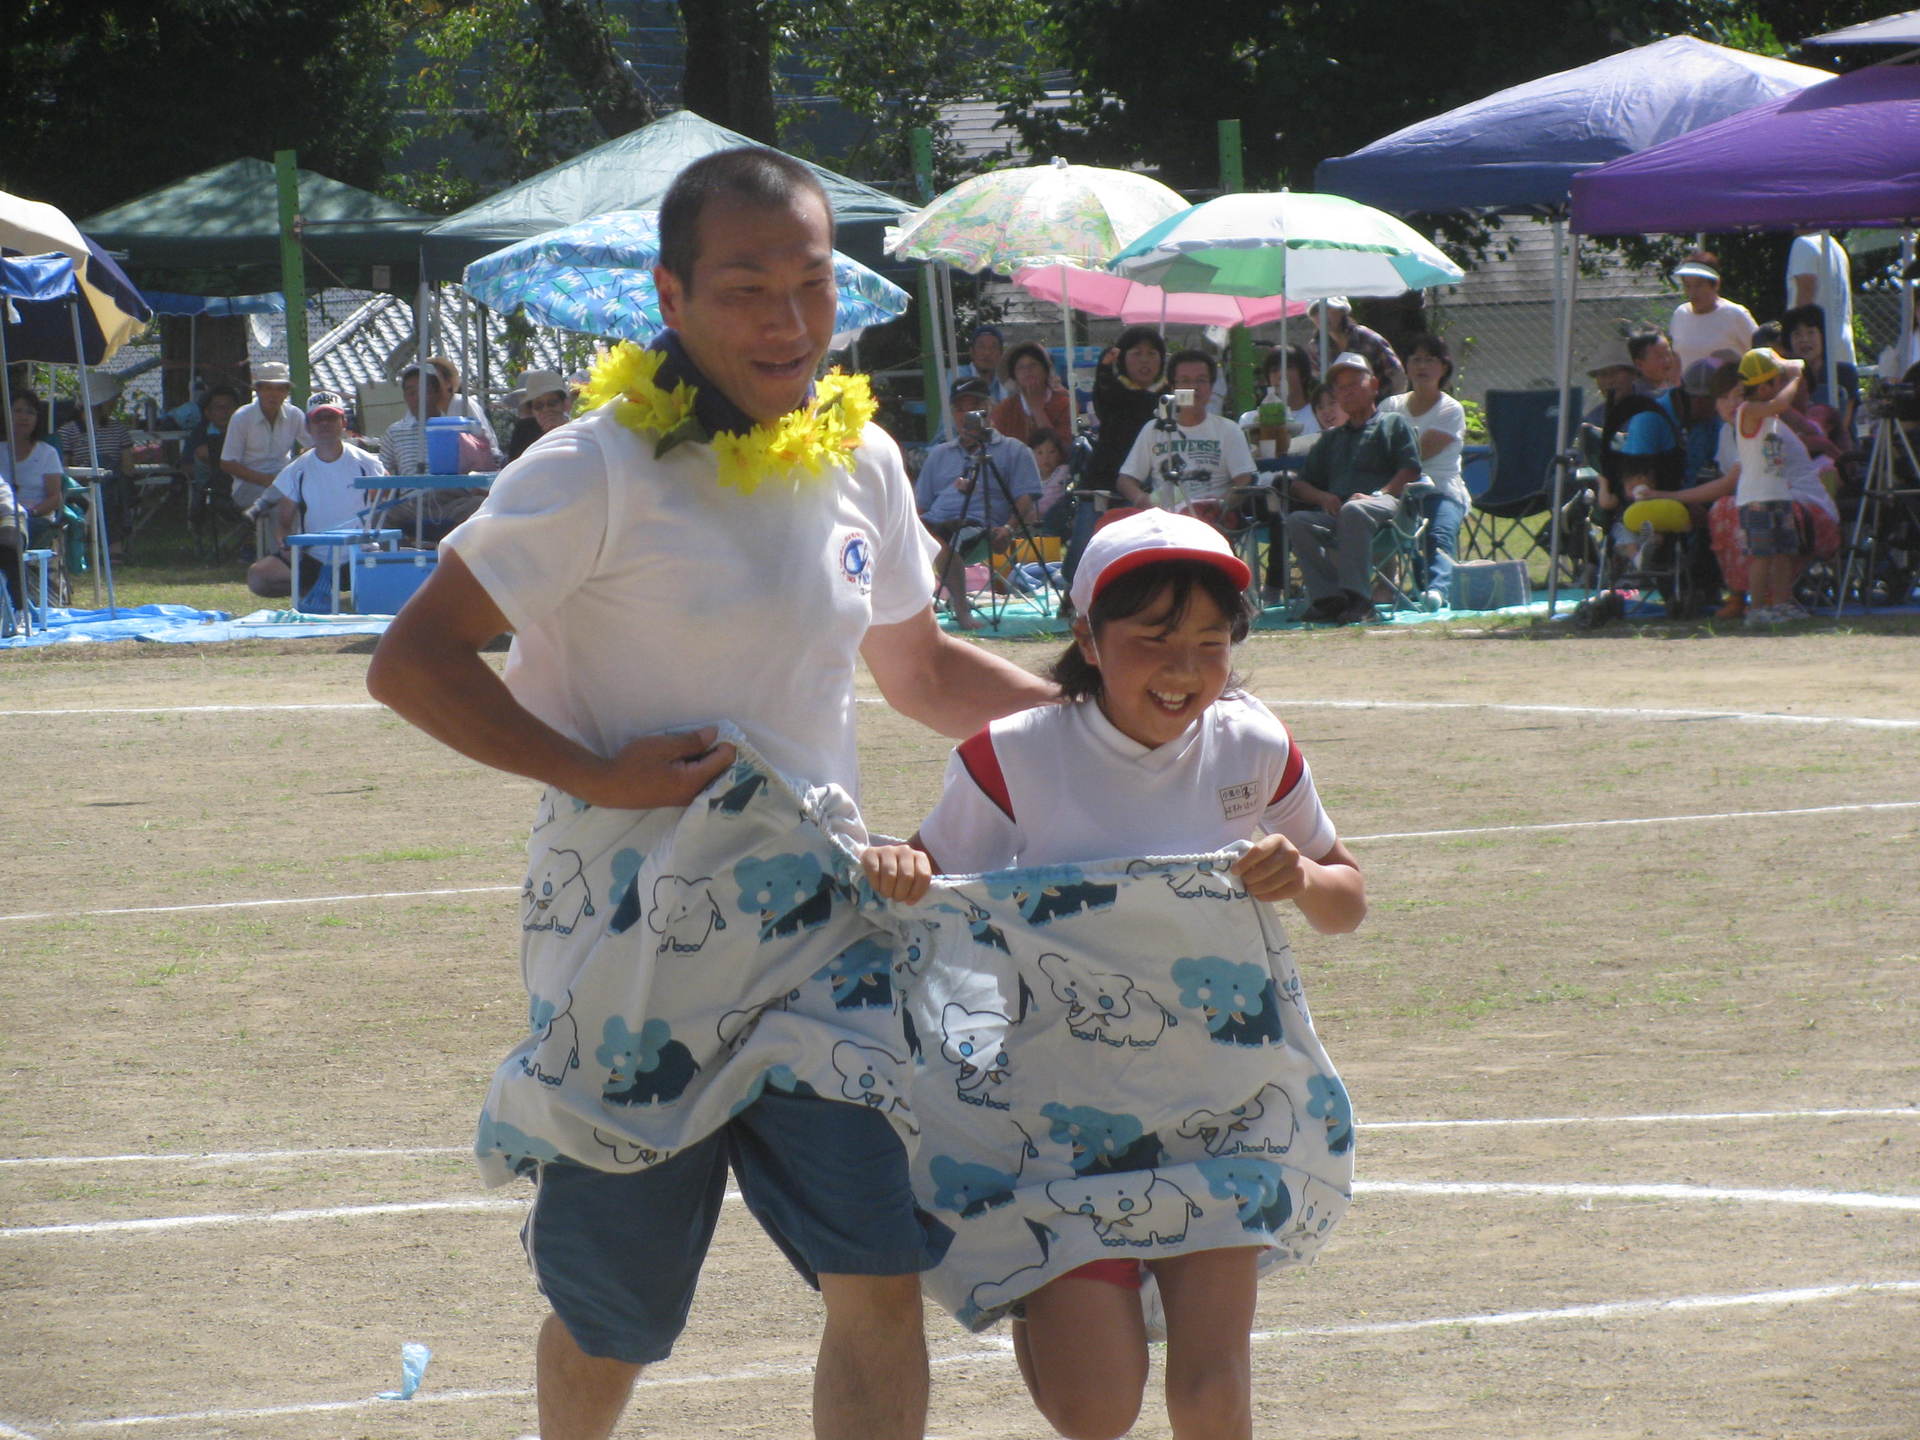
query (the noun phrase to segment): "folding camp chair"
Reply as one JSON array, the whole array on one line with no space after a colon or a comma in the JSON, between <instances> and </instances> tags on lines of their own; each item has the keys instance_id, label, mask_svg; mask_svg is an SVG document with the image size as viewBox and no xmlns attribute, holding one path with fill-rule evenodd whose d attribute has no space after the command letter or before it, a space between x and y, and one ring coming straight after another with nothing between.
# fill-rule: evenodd
<instances>
[{"instance_id":1,"label":"folding camp chair","mask_svg":"<svg viewBox=\"0 0 1920 1440\"><path fill-rule=\"evenodd\" d=\"M1485 413L1491 451L1489 482L1482 493L1475 495L1461 534L1460 558L1524 558L1550 549L1552 535L1551 522L1534 520L1550 512L1559 415L1558 390L1489 390L1485 397ZM1584 395L1577 387L1567 397L1572 414L1578 415ZM1516 550L1511 542L1516 528L1526 539L1525 546ZM1511 522L1497 535L1496 522Z\"/></svg>"},{"instance_id":2,"label":"folding camp chair","mask_svg":"<svg viewBox=\"0 0 1920 1440\"><path fill-rule=\"evenodd\" d=\"M1371 574L1375 604L1388 604L1393 610L1428 611L1420 577L1424 559L1424 546L1431 522L1426 515L1424 501L1436 488L1433 482L1423 478L1407 486L1393 522L1376 531L1371 552Z\"/></svg>"}]
</instances>

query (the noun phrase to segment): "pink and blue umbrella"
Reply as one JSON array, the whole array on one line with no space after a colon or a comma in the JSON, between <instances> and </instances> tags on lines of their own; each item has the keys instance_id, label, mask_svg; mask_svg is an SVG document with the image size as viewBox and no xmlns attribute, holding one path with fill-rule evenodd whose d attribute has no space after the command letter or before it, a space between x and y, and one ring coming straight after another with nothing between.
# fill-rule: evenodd
<instances>
[{"instance_id":1,"label":"pink and blue umbrella","mask_svg":"<svg viewBox=\"0 0 1920 1440\"><path fill-rule=\"evenodd\" d=\"M664 328L652 273L659 254L657 214L650 211L616 211L541 234L485 256L466 267L463 283L470 296L500 312L522 311L532 322L564 330L644 343ZM907 292L861 264L835 250L834 267L838 297L835 330L843 335L899 317L910 304Z\"/></svg>"}]
</instances>

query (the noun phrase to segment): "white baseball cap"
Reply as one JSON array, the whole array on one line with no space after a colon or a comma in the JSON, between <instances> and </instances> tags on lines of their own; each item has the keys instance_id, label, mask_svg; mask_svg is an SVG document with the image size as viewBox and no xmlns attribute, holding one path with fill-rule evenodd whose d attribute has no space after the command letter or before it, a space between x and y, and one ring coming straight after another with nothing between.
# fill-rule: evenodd
<instances>
[{"instance_id":1,"label":"white baseball cap","mask_svg":"<svg viewBox=\"0 0 1920 1440\"><path fill-rule=\"evenodd\" d=\"M1326 376L1330 379L1334 371L1344 368L1360 370L1368 374L1374 374L1371 363L1365 356L1353 351L1347 351L1339 354L1330 361L1327 367Z\"/></svg>"},{"instance_id":2,"label":"white baseball cap","mask_svg":"<svg viewBox=\"0 0 1920 1440\"><path fill-rule=\"evenodd\" d=\"M1076 613L1086 617L1101 591L1110 583L1143 566L1174 560L1189 560L1211 565L1227 576L1237 590L1246 588L1252 577L1248 566L1235 554L1223 535L1214 527L1194 517L1150 507L1100 525L1088 543L1076 570L1070 594Z\"/></svg>"}]
</instances>

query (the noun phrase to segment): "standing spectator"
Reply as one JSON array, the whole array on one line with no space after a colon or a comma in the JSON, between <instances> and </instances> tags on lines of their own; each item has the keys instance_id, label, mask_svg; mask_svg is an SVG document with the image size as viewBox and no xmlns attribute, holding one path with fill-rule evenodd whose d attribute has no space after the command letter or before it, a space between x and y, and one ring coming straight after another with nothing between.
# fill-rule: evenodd
<instances>
[{"instance_id":1,"label":"standing spectator","mask_svg":"<svg viewBox=\"0 0 1920 1440\"><path fill-rule=\"evenodd\" d=\"M516 459L541 436L567 422L572 406L572 397L569 387L557 372L534 370L521 375L520 385L515 395L521 414L510 434L507 449L508 461Z\"/></svg>"},{"instance_id":2,"label":"standing spectator","mask_svg":"<svg viewBox=\"0 0 1920 1440\"><path fill-rule=\"evenodd\" d=\"M1748 309L1721 297L1717 257L1707 252L1696 252L1672 272L1688 299L1674 311L1670 327L1673 348L1677 353L1682 371L1695 361L1711 357L1716 351L1727 350L1741 356L1751 348L1757 324Z\"/></svg>"},{"instance_id":3,"label":"standing spectator","mask_svg":"<svg viewBox=\"0 0 1920 1440\"><path fill-rule=\"evenodd\" d=\"M1114 492L1118 483L1118 472L1142 426L1152 417L1159 397L1164 391L1165 342L1152 326L1132 326L1122 332L1115 345L1104 351L1095 369L1092 406L1098 429L1080 476L1080 490ZM1073 533L1062 570L1069 584L1079 558L1099 519L1101 502L1093 501L1076 507Z\"/></svg>"},{"instance_id":4,"label":"standing spectator","mask_svg":"<svg viewBox=\"0 0 1920 1440\"><path fill-rule=\"evenodd\" d=\"M1833 384L1829 385L1827 340L1829 332L1824 309L1816 303L1790 309L1781 319L1789 354L1805 363L1805 374L1800 389L1807 407L1806 414L1823 428L1831 440L1843 449L1852 449L1854 434L1853 425L1859 398L1858 370L1850 361L1835 358Z\"/></svg>"},{"instance_id":5,"label":"standing spectator","mask_svg":"<svg viewBox=\"0 0 1920 1440\"><path fill-rule=\"evenodd\" d=\"M1805 370L1799 360L1782 360L1771 351L1751 350L1740 361L1741 398L1733 409L1733 452L1737 457L1737 478L1734 496L1747 563L1750 603L1744 622L1750 626L1768 626L1808 617L1793 597L1793 584L1813 547L1809 539L1803 540L1795 505L1796 496L1818 484L1814 462L1798 436L1780 421Z\"/></svg>"},{"instance_id":6,"label":"standing spectator","mask_svg":"<svg viewBox=\"0 0 1920 1440\"><path fill-rule=\"evenodd\" d=\"M220 467L232 480L232 497L237 508L249 509L263 496L277 474L290 461L295 444L308 442L302 410L288 403L291 389L290 373L286 363L268 361L254 367L256 400L237 409L229 422L220 450Z\"/></svg>"},{"instance_id":7,"label":"standing spectator","mask_svg":"<svg viewBox=\"0 0 1920 1440\"><path fill-rule=\"evenodd\" d=\"M1345 624L1371 620L1371 547L1376 532L1395 521L1406 488L1420 476L1419 444L1407 416L1377 408L1378 381L1366 356L1344 352L1329 365L1328 379L1346 419L1338 428L1322 433L1307 456L1301 476L1293 482L1292 494L1302 504L1287 515L1286 531L1301 568L1311 602L1304 620Z\"/></svg>"},{"instance_id":8,"label":"standing spectator","mask_svg":"<svg viewBox=\"0 0 1920 1440\"><path fill-rule=\"evenodd\" d=\"M1054 386L1051 361L1044 347L1031 341L1014 346L1007 356L1007 370L1013 382L1012 389L991 409L991 422L1001 434L1031 444L1034 431L1046 429L1059 436L1071 433L1070 401L1065 391Z\"/></svg>"},{"instance_id":9,"label":"standing spectator","mask_svg":"<svg viewBox=\"0 0 1920 1440\"><path fill-rule=\"evenodd\" d=\"M386 473L377 456L345 442L346 404L337 394L323 391L312 396L304 412L313 446L279 472L259 507L271 511L276 531L276 550L254 562L247 574L248 589L257 596L274 597L290 594L294 580L286 537L299 531L316 532L354 527L370 496L354 482ZM343 545L322 548L304 547L298 583L303 590L315 584L328 565L334 568L334 586L341 585L340 570L349 562L350 547Z\"/></svg>"},{"instance_id":10,"label":"standing spectator","mask_svg":"<svg viewBox=\"0 0 1920 1440\"><path fill-rule=\"evenodd\" d=\"M969 343L969 360L955 367L955 379L976 378L986 382L990 403L997 404L1009 394L1002 369L1004 343L1001 331L993 325L981 324L972 331Z\"/></svg>"},{"instance_id":11,"label":"standing spectator","mask_svg":"<svg viewBox=\"0 0 1920 1440\"><path fill-rule=\"evenodd\" d=\"M1466 419L1463 405L1446 390L1455 370L1444 338L1425 332L1412 341L1405 363L1412 387L1407 393L1382 400L1380 410L1404 413L1417 433L1422 473L1435 487L1419 502L1428 521L1424 545L1426 572L1421 585L1430 608L1437 609L1450 604L1450 584L1457 557L1459 530L1471 501L1461 468Z\"/></svg>"},{"instance_id":12,"label":"standing spectator","mask_svg":"<svg viewBox=\"0 0 1920 1440\"><path fill-rule=\"evenodd\" d=\"M1838 239L1826 231L1813 231L1795 237L1790 247L1786 271L1787 309L1794 312L1815 305L1832 321L1826 337L1837 365L1858 366L1852 333L1851 270L1847 251ZM1818 379L1817 366L1809 363L1808 374Z\"/></svg>"},{"instance_id":13,"label":"standing spectator","mask_svg":"<svg viewBox=\"0 0 1920 1440\"><path fill-rule=\"evenodd\" d=\"M1351 305L1346 296L1332 296L1313 303L1310 313L1317 327L1326 333L1329 351L1335 354L1357 353L1366 359L1376 378L1380 395L1389 396L1405 392L1409 386L1408 378L1400 359L1385 336L1351 320Z\"/></svg>"},{"instance_id":14,"label":"standing spectator","mask_svg":"<svg viewBox=\"0 0 1920 1440\"><path fill-rule=\"evenodd\" d=\"M1243 431L1234 423L1209 412L1209 402L1218 377L1217 363L1203 351L1187 350L1174 355L1168 369L1171 390L1191 394L1191 401L1179 409L1172 425L1156 418L1142 425L1117 477L1118 490L1134 505L1162 504L1162 508L1182 510L1216 525L1222 521L1231 489L1253 483L1255 464Z\"/></svg>"},{"instance_id":15,"label":"standing spectator","mask_svg":"<svg viewBox=\"0 0 1920 1440\"><path fill-rule=\"evenodd\" d=\"M501 449L493 424L480 397L463 393L462 373L450 358L442 355L430 356L427 363L438 373L449 397L446 414L473 421L477 427L476 432L485 442L489 452L497 455Z\"/></svg>"}]
</instances>

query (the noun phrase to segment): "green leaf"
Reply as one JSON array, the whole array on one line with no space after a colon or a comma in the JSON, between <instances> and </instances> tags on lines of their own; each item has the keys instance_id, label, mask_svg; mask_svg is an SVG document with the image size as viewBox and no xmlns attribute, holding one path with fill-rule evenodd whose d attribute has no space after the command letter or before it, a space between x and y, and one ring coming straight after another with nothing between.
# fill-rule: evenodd
<instances>
[{"instance_id":1,"label":"green leaf","mask_svg":"<svg viewBox=\"0 0 1920 1440\"><path fill-rule=\"evenodd\" d=\"M654 458L661 459L681 443L709 443L713 438L711 433L700 421L696 415L689 413L681 422L659 437L655 444Z\"/></svg>"}]
</instances>

